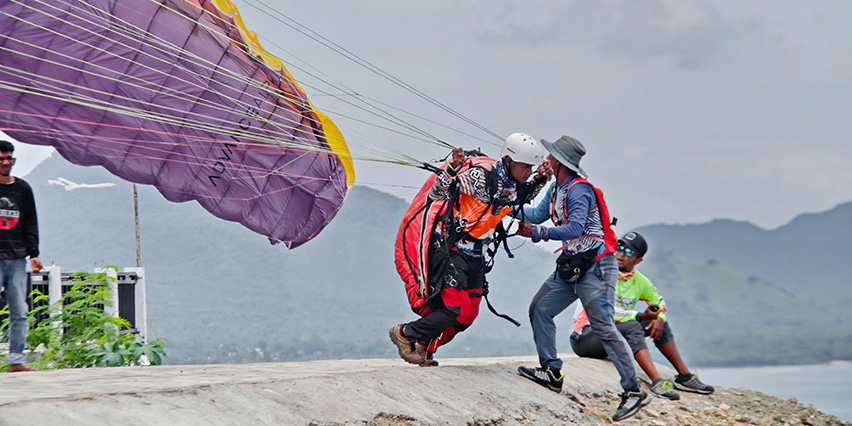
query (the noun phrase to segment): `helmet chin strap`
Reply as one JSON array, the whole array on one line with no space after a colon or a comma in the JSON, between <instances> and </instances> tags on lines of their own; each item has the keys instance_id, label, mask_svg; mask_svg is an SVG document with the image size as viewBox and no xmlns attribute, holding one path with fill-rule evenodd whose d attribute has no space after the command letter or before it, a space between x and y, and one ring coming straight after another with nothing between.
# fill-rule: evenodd
<instances>
[{"instance_id":1,"label":"helmet chin strap","mask_svg":"<svg viewBox=\"0 0 852 426\"><path fill-rule=\"evenodd\" d=\"M514 161L507 155L502 158L503 165L507 175L510 179L516 182L520 182L514 176L512 168Z\"/></svg>"}]
</instances>

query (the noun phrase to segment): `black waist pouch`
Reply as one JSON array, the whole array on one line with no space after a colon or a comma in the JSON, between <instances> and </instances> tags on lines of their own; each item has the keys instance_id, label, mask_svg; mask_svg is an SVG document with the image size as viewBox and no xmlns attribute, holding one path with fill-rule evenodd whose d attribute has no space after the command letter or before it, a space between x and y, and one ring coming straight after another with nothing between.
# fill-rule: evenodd
<instances>
[{"instance_id":1,"label":"black waist pouch","mask_svg":"<svg viewBox=\"0 0 852 426\"><path fill-rule=\"evenodd\" d=\"M556 262L556 270L560 277L564 279L569 283L576 284L589 269L594 265L598 250L589 250L589 251L573 254L569 254L565 252L561 253Z\"/></svg>"}]
</instances>

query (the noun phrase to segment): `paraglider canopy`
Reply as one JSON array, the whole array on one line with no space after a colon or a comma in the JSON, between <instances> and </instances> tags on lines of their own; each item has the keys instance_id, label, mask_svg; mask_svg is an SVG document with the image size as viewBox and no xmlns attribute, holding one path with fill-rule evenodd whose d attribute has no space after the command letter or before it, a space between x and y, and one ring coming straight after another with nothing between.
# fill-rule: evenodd
<instances>
[{"instance_id":1,"label":"paraglider canopy","mask_svg":"<svg viewBox=\"0 0 852 426\"><path fill-rule=\"evenodd\" d=\"M237 222L290 248L312 239L336 214L354 177L351 158L343 136L331 120L314 107L279 59L262 48L255 35L246 29L236 8L229 0L171 0L155 2L90 0L72 2L41 0L4 2L0 6L0 98L0 129L21 142L53 146L67 160L85 166L99 165L127 181L155 186L170 202L196 201L217 217Z\"/></svg>"}]
</instances>

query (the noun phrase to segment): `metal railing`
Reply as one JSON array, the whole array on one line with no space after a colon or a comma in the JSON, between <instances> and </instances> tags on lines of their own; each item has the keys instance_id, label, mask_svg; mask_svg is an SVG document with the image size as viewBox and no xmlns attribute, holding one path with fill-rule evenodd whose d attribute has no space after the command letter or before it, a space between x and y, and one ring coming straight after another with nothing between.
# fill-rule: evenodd
<instances>
[{"instance_id":1,"label":"metal railing","mask_svg":"<svg viewBox=\"0 0 852 426\"><path fill-rule=\"evenodd\" d=\"M139 267L125 268L123 272L118 272L113 269L97 270L107 274L113 302L112 306L99 306L108 313L122 318L130 323L131 329L122 332L138 333L143 340L147 340L147 323L146 292L144 276L144 268ZM68 273L62 273L59 266L48 266L38 273L29 273L27 293L28 297L28 306L30 310L36 307L46 304L53 304L63 299L63 305L67 303L63 297L76 283L70 280L74 274ZM48 302L42 301L35 304L30 296L33 290L37 290L48 296ZM43 314L36 317L37 322L48 320L47 315ZM1 322L7 315L0 315Z\"/></svg>"}]
</instances>

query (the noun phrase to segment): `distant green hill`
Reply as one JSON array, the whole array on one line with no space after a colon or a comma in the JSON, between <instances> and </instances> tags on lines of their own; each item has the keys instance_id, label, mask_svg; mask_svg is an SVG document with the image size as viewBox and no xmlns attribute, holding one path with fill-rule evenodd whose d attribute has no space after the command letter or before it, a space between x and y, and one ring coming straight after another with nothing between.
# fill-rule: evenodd
<instances>
[{"instance_id":1,"label":"distant green hill","mask_svg":"<svg viewBox=\"0 0 852 426\"><path fill-rule=\"evenodd\" d=\"M741 365L813 363L836 359L849 359L852 354L852 332L847 325L836 320L843 317L842 309L823 306L803 300L780 286L754 276L747 276L716 265L714 261L703 262L671 256L671 252L658 250L637 268L652 279L669 306L669 321L677 337L678 345L690 361L702 365Z\"/></svg>"},{"instance_id":2,"label":"distant green hill","mask_svg":"<svg viewBox=\"0 0 852 426\"><path fill-rule=\"evenodd\" d=\"M770 281L794 294L799 298L837 306L848 306L852 301L852 294L845 279L848 274L845 270L852 252L849 243L852 239L852 227L847 226L852 220L852 202L837 206L828 212L804 214L796 218L786 225L773 230L764 230L749 223L726 220L717 220L704 224L676 225L657 225L642 227L637 230L648 238L652 255L658 250L669 250L676 256L712 262L745 275L753 276Z\"/></svg>"},{"instance_id":3,"label":"distant green hill","mask_svg":"<svg viewBox=\"0 0 852 426\"><path fill-rule=\"evenodd\" d=\"M386 332L394 324L414 319L393 263L393 246L399 221L407 205L406 201L366 187L353 187L339 214L317 238L291 252L238 225L217 219L194 203L175 204L165 201L153 187L139 186L142 262L147 272L149 327L152 336L167 340L168 363L227 363L397 356ZM698 231L702 228L658 227L646 233L653 248L641 268L659 287L669 303L670 317L687 361L693 364L726 365L749 363L790 363L852 358L850 333L833 323L834 311L809 301L801 292L786 291L762 278L768 275L740 270L765 271L780 267L779 260L768 261L758 256L744 256L755 261L750 270L744 261L735 268L722 256L686 256L690 251L668 249L662 235L674 241L708 241L713 238ZM54 154L25 178L34 187L41 227L42 262L60 264L64 271L91 270L95 263L105 261L120 267L136 266L132 188L102 169L73 166ZM520 329L490 314L484 304L474 326L440 351L439 356L487 356L533 354L534 348L527 318L527 305L552 267L555 255L530 243L512 239L516 258L499 253L494 270L489 276L493 306L525 324ZM46 182L60 176L78 183L115 182L115 188L66 190ZM560 349L569 352L568 333L573 306L557 319L560 329Z\"/></svg>"}]
</instances>

